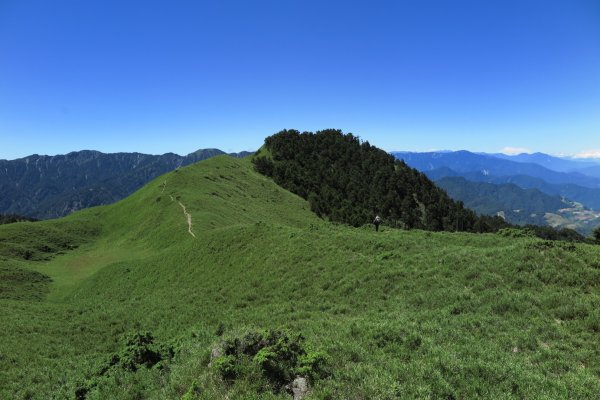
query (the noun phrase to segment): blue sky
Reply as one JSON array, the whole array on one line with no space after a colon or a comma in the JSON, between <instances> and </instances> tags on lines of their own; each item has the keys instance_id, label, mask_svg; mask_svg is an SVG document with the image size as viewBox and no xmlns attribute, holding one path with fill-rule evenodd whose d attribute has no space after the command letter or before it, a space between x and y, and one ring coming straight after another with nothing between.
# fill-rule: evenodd
<instances>
[{"instance_id":1,"label":"blue sky","mask_svg":"<svg viewBox=\"0 0 600 400\"><path fill-rule=\"evenodd\" d=\"M265 137L284 128L311 130L338 128L351 132L386 150L464 149L491 152L519 149L557 154L600 153L600 2L595 0L399 1L226 1L0 0L0 158L10 159L31 154L55 154L84 149L186 154L200 148L216 147L228 151L258 149Z\"/></svg>"}]
</instances>

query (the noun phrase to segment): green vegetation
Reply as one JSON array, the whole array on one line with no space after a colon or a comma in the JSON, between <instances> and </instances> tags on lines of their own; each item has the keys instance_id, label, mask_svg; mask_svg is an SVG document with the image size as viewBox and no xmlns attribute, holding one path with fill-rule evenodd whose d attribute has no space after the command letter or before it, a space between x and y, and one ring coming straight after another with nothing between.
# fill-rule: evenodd
<instances>
[{"instance_id":1,"label":"green vegetation","mask_svg":"<svg viewBox=\"0 0 600 400\"><path fill-rule=\"evenodd\" d=\"M157 345L151 332L139 333L137 332L127 337L125 347L118 353L112 355L106 364L102 365L93 375L90 379L79 385L75 390L75 398L78 400L85 400L95 388L104 384L106 380L121 371L137 372L141 368L156 368L160 370L166 366L165 362L172 359L174 355L173 347L161 345Z\"/></svg>"},{"instance_id":2,"label":"green vegetation","mask_svg":"<svg viewBox=\"0 0 600 400\"><path fill-rule=\"evenodd\" d=\"M48 292L48 285L51 281L51 278L44 274L38 272L23 268L6 265L0 265L0 299L33 300L40 300L44 299Z\"/></svg>"},{"instance_id":3,"label":"green vegetation","mask_svg":"<svg viewBox=\"0 0 600 400\"><path fill-rule=\"evenodd\" d=\"M391 226L432 230L486 232L492 232L508 225L499 217L478 216L472 211L463 207L462 203L454 201L423 174L411 168L391 155L350 134L344 134L339 130L330 129L314 133L285 130L267 138L264 147L268 154L259 153L254 162L258 171L274 179L278 184L309 201L311 208L317 215L327 217L330 221L342 222L358 227L378 214Z\"/></svg>"},{"instance_id":4,"label":"green vegetation","mask_svg":"<svg viewBox=\"0 0 600 400\"><path fill-rule=\"evenodd\" d=\"M226 339L215 348L217 354L211 362L212 366L224 380L233 381L242 378L246 378L245 382L251 380L260 388L269 388L274 392L279 392L292 383L295 377L301 376L310 379L313 383L317 380L326 376L326 363L327 357L324 353L317 351L306 351L304 339L301 335L272 330L262 332L252 331L239 336Z\"/></svg>"},{"instance_id":5,"label":"green vegetation","mask_svg":"<svg viewBox=\"0 0 600 400\"><path fill-rule=\"evenodd\" d=\"M483 182L473 182L460 177L445 177L435 181L436 184L447 192L449 196L458 201L463 201L465 206L481 214L494 215L502 215L505 220L512 224L543 227L550 225L556 232L550 236L562 236L559 232L567 230L575 230L582 236L589 236L595 227L600 224L600 213L586 208L582 204L564 199L557 195L548 195L536 189L524 189L512 184L495 184Z\"/></svg>"},{"instance_id":6,"label":"green vegetation","mask_svg":"<svg viewBox=\"0 0 600 400\"><path fill-rule=\"evenodd\" d=\"M13 214L0 214L0 225L5 224L17 222L30 221L35 221L35 219L27 217L25 217Z\"/></svg>"},{"instance_id":7,"label":"green vegetation","mask_svg":"<svg viewBox=\"0 0 600 400\"><path fill-rule=\"evenodd\" d=\"M160 176L133 195L113 205L88 209L59 220L2 225L0 231L0 399L93 399L291 399L283 384L295 375L306 375L310 382L309 399L484 398L588 399L600 393L600 267L599 246L546 241L528 235L455 233L392 229L384 224L377 234L370 225L354 228L325 221L312 214L309 203L255 172L250 160L218 157ZM245 346L229 346L250 335L261 343L256 354ZM211 358L214 347L224 344L228 353ZM192 217L190 227L181 204Z\"/></svg>"},{"instance_id":8,"label":"green vegetation","mask_svg":"<svg viewBox=\"0 0 600 400\"><path fill-rule=\"evenodd\" d=\"M550 196L536 189L523 189L513 184L502 184L498 185L484 182L472 182L460 177L445 177L434 182L447 192L449 196L456 200L463 201L465 206L480 214L495 215L500 211L509 223L521 225L529 224L538 225L546 225L545 213L554 213L571 205L564 201L558 196Z\"/></svg>"},{"instance_id":9,"label":"green vegetation","mask_svg":"<svg viewBox=\"0 0 600 400\"><path fill-rule=\"evenodd\" d=\"M588 239L576 231L572 229L567 228L563 228L559 229L548 226L526 225L522 228L526 231L533 232L536 237L547 240L555 240L571 242L584 242L593 243Z\"/></svg>"},{"instance_id":10,"label":"green vegetation","mask_svg":"<svg viewBox=\"0 0 600 400\"><path fill-rule=\"evenodd\" d=\"M574 201L570 207L561 209L553 213L545 213L545 220L547 224L557 229L562 228L574 229L581 233L582 235L591 236L595 228L600 227L600 212L585 208L582 204L575 202Z\"/></svg>"},{"instance_id":11,"label":"green vegetation","mask_svg":"<svg viewBox=\"0 0 600 400\"><path fill-rule=\"evenodd\" d=\"M0 168L4 173L0 175L0 213L13 213L42 219L57 218L67 215L76 210L112 203L131 194L156 177L179 167L184 166L225 153L217 149L201 149L182 157L172 153L153 155L137 153L117 153L107 154L96 151L85 150L56 156L34 155L14 160L0 160ZM28 220L14 215L0 216L0 223ZM236 157L243 157L251 154L247 152L229 154Z\"/></svg>"},{"instance_id":12,"label":"green vegetation","mask_svg":"<svg viewBox=\"0 0 600 400\"><path fill-rule=\"evenodd\" d=\"M349 134L344 135L340 130L331 129L314 133L308 132L301 133L295 130L285 130L265 139L265 145L253 160L256 170L273 178L278 184L309 201L312 210L318 215L331 221L344 223L357 227L372 219L376 215L382 216L388 226L441 231L496 232L500 229L515 227L498 216L478 215L463 206L462 202L453 200L424 175L383 151ZM451 187L455 193L468 197L474 195L473 190L486 197L515 194L515 190L531 194L532 207L536 209L566 205L558 198L553 198L536 191L529 192L507 184L503 191L495 185L474 183L475 187ZM529 224L524 227L543 239L585 242L586 237L568 228L557 229ZM464 179L458 178L457 184L468 183Z\"/></svg>"}]
</instances>

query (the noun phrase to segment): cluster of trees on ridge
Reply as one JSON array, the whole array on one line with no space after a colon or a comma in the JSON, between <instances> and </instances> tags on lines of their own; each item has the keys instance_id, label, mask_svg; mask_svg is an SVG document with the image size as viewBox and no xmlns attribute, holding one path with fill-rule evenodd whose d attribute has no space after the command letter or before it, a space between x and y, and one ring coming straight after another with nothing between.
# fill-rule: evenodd
<instances>
[{"instance_id":1,"label":"cluster of trees on ridge","mask_svg":"<svg viewBox=\"0 0 600 400\"><path fill-rule=\"evenodd\" d=\"M386 152L365 142L350 133L345 135L341 130L328 129L314 133L294 130L284 130L266 139L264 147L268 154L255 156L254 161L257 171L273 178L278 184L308 200L314 212L333 221L359 226L369 223L377 213L388 225L406 228L416 228L435 231L457 231L492 232L508 226L500 217L479 216L451 198L424 175Z\"/></svg>"},{"instance_id":2,"label":"cluster of trees on ridge","mask_svg":"<svg viewBox=\"0 0 600 400\"><path fill-rule=\"evenodd\" d=\"M4 224L15 223L13 222L33 221L37 221L36 219L13 214L0 214L0 225Z\"/></svg>"},{"instance_id":3,"label":"cluster of trees on ridge","mask_svg":"<svg viewBox=\"0 0 600 400\"><path fill-rule=\"evenodd\" d=\"M388 226L410 229L414 228L435 231L497 232L501 228L514 227L499 217L479 215L451 198L425 175L384 151L349 133L345 135L341 130L327 129L315 133L292 130L283 130L265 139L265 145L252 160L257 171L274 179L276 183L309 201L312 210L321 217L358 227L371 222L375 215L380 215ZM527 226L538 235L543 238L576 241L584 241L584 237L569 229L559 231L549 227Z\"/></svg>"}]
</instances>

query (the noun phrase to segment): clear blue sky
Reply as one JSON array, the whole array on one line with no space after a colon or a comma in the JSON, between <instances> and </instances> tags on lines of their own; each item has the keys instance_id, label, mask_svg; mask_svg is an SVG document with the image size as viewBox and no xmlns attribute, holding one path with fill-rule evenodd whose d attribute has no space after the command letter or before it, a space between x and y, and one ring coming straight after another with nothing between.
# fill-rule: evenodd
<instances>
[{"instance_id":1,"label":"clear blue sky","mask_svg":"<svg viewBox=\"0 0 600 400\"><path fill-rule=\"evenodd\" d=\"M227 151L256 150L267 136L284 128L314 130L332 127L349 131L386 150L464 149L493 152L508 147L567 154L600 150L600 2L571 0L335 1L284 0L262 1L216 1L0 0L0 158L15 158L34 153L54 154L83 149L187 154L199 148L216 147Z\"/></svg>"}]
</instances>

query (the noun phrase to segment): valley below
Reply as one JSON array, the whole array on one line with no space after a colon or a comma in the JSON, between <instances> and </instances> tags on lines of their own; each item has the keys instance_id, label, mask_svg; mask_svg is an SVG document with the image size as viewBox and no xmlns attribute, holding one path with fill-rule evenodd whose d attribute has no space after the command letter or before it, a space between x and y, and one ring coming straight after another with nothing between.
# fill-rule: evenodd
<instances>
[{"instance_id":1,"label":"valley below","mask_svg":"<svg viewBox=\"0 0 600 400\"><path fill-rule=\"evenodd\" d=\"M600 212L584 208L582 204L574 202L571 207L559 209L556 213L546 213L544 217L549 225L555 228L567 228L577 230L585 234L590 235L594 229L600 226Z\"/></svg>"}]
</instances>

